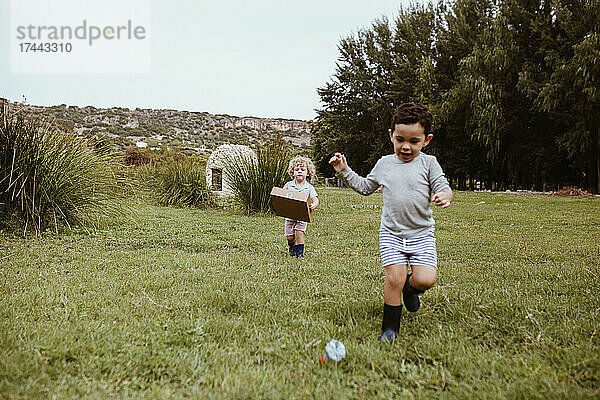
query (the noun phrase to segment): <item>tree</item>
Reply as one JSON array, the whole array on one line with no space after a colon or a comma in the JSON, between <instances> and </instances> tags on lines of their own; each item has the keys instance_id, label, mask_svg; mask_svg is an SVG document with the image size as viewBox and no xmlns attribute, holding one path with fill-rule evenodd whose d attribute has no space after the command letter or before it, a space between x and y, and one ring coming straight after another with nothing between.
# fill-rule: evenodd
<instances>
[{"instance_id":1,"label":"tree","mask_svg":"<svg viewBox=\"0 0 600 400\"><path fill-rule=\"evenodd\" d=\"M445 104L447 114L460 113L463 106L467 129L472 139L486 150L486 158L499 182L501 187L531 187L544 188L546 182L556 187L562 182L576 180L576 169L567 163L567 154L557 143L555 122L549 119L545 111L534 105L535 96L550 76L551 69L547 61L549 54L557 48L551 23L553 11L548 2L541 0L505 0L492 9L489 30L485 30L479 37L471 53L460 61L457 83L449 89Z\"/></svg>"},{"instance_id":2,"label":"tree","mask_svg":"<svg viewBox=\"0 0 600 400\"><path fill-rule=\"evenodd\" d=\"M490 180L491 172L485 154L485 148L472 139L470 130L467 125L467 119L469 103L467 96L463 97L449 91L458 84L460 62L471 53L479 38L491 25L494 7L490 0L459 0L452 2L439 2L437 10L438 16L436 30L436 65L435 72L439 87L439 95L434 106L434 139L427 150L437 156L450 181L455 180L459 189L465 189L468 181L472 190L476 180Z\"/></svg>"},{"instance_id":3,"label":"tree","mask_svg":"<svg viewBox=\"0 0 600 400\"><path fill-rule=\"evenodd\" d=\"M375 21L370 28L342 40L339 46L340 56L335 73L331 81L317 91L325 105L312 125L311 132L315 146L313 156L319 165L321 173L326 176L331 173L329 166L318 162L326 159L335 151L342 151L347 155L353 169L362 174L368 173L380 156L392 151L387 134L394 105L409 101L426 100L431 94L433 72L434 40L433 33L435 14L432 6L415 5L401 10L393 25L385 18Z\"/></svg>"},{"instance_id":4,"label":"tree","mask_svg":"<svg viewBox=\"0 0 600 400\"><path fill-rule=\"evenodd\" d=\"M562 1L554 10L554 22L557 32L557 51L549 54L548 58L552 67L551 77L543 86L536 99L536 105L542 110L546 111L557 124L559 134L557 138L558 145L565 150L572 161L585 172L588 190L600 193L600 37L599 33L600 21L600 2L596 0Z\"/></svg>"},{"instance_id":5,"label":"tree","mask_svg":"<svg viewBox=\"0 0 600 400\"><path fill-rule=\"evenodd\" d=\"M392 25L385 18L374 22L371 27L341 41L339 62L334 77L318 92L325 105L312 125L314 155L324 176L331 172L326 162L333 151L344 151L357 172L367 174L379 156L391 152L386 133L394 105L408 101L425 102L434 114L434 141L426 150L438 157L453 182L462 190L477 180L485 182L486 188L533 188L544 190L570 184L580 185L584 175L589 189L600 192L600 91L599 0L450 0L424 6L415 5L401 10Z\"/></svg>"}]
</instances>

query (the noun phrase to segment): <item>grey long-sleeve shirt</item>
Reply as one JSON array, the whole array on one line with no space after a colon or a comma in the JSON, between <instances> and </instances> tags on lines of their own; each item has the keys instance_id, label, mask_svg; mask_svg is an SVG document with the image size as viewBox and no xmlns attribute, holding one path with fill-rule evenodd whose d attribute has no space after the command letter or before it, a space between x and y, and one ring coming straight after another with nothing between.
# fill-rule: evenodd
<instances>
[{"instance_id":1,"label":"grey long-sleeve shirt","mask_svg":"<svg viewBox=\"0 0 600 400\"><path fill-rule=\"evenodd\" d=\"M432 216L431 203L432 192L437 193L450 187L441 167L435 156L420 153L417 157L409 162L404 162L396 158L394 154L383 156L376 164L365 179L349 168L337 174L347 185L362 195L370 195L382 185L383 199L383 205L380 228L388 231L403 238L423 236L434 230L434 220Z\"/></svg>"}]
</instances>

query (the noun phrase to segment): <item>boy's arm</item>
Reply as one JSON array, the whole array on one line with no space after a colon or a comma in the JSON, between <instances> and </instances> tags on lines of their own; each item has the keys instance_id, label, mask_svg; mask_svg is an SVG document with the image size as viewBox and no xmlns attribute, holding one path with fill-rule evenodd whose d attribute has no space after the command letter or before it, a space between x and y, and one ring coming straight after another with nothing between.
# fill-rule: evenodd
<instances>
[{"instance_id":1,"label":"boy's arm","mask_svg":"<svg viewBox=\"0 0 600 400\"><path fill-rule=\"evenodd\" d=\"M329 162L333 167L337 173L336 175L341 178L347 185L357 192L363 195L370 195L378 189L380 185L374 179L373 171L365 178L360 176L348 166L345 156L340 153L335 153L335 155L331 158Z\"/></svg>"},{"instance_id":2,"label":"boy's arm","mask_svg":"<svg viewBox=\"0 0 600 400\"><path fill-rule=\"evenodd\" d=\"M443 171L436 158L433 156L429 171L429 178L431 187L434 193L432 200L435 205L446 209L451 203L454 197L451 189Z\"/></svg>"},{"instance_id":3,"label":"boy's arm","mask_svg":"<svg viewBox=\"0 0 600 400\"><path fill-rule=\"evenodd\" d=\"M319 202L316 190L315 190L314 186L311 185L310 187L309 194L311 202L310 202L309 206L311 210L314 210L319 204Z\"/></svg>"},{"instance_id":4,"label":"boy's arm","mask_svg":"<svg viewBox=\"0 0 600 400\"><path fill-rule=\"evenodd\" d=\"M442 208L448 208L453 200L453 193L451 189L446 189L437 193L433 196L432 200L436 206L440 206Z\"/></svg>"},{"instance_id":5,"label":"boy's arm","mask_svg":"<svg viewBox=\"0 0 600 400\"><path fill-rule=\"evenodd\" d=\"M332 165L337 174L343 171L348 167L347 163L346 158L343 154L339 153L335 153L329 161L329 164Z\"/></svg>"}]
</instances>

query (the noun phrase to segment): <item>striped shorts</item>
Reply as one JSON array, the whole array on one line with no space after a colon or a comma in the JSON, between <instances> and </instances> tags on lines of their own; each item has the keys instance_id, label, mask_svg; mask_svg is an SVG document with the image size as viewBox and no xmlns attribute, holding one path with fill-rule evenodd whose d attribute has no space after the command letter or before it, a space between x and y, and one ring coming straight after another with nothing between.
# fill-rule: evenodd
<instances>
[{"instance_id":1,"label":"striped shorts","mask_svg":"<svg viewBox=\"0 0 600 400\"><path fill-rule=\"evenodd\" d=\"M381 229L379 235L380 250L383 267L394 264L398 264L432 266L437 268L437 259L436 240L433 232L423 236L411 238L402 238L395 235L388 231Z\"/></svg>"}]
</instances>

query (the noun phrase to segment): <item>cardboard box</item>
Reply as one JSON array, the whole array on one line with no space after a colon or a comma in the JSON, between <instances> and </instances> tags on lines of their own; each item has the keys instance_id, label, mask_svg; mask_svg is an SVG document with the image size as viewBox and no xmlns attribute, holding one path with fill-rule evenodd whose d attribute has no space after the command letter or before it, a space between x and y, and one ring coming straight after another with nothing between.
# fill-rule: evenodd
<instances>
[{"instance_id":1,"label":"cardboard box","mask_svg":"<svg viewBox=\"0 0 600 400\"><path fill-rule=\"evenodd\" d=\"M310 200L309 194L296 191L289 190L277 187L273 187L270 195L276 215L285 217L301 221L312 222L312 210L309 208Z\"/></svg>"}]
</instances>

